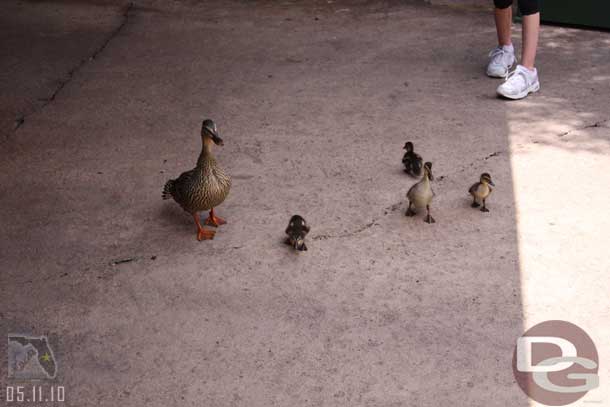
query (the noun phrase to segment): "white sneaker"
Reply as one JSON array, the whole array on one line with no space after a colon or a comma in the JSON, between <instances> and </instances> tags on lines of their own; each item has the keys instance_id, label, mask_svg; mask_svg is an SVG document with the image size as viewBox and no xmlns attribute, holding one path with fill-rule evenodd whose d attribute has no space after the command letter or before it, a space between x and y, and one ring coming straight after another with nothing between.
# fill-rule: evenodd
<instances>
[{"instance_id":1,"label":"white sneaker","mask_svg":"<svg viewBox=\"0 0 610 407\"><path fill-rule=\"evenodd\" d=\"M517 65L516 69L508 75L505 82L497 88L497 93L502 96L511 99L521 99L526 97L530 93L536 92L540 89L540 85L536 68L533 71L528 69L521 65Z\"/></svg>"},{"instance_id":2,"label":"white sneaker","mask_svg":"<svg viewBox=\"0 0 610 407\"><path fill-rule=\"evenodd\" d=\"M512 45L510 46L499 46L495 48L489 53L490 61L487 67L486 72L488 76L493 77L504 78L508 75L509 69L514 65L515 61L514 49Z\"/></svg>"}]
</instances>

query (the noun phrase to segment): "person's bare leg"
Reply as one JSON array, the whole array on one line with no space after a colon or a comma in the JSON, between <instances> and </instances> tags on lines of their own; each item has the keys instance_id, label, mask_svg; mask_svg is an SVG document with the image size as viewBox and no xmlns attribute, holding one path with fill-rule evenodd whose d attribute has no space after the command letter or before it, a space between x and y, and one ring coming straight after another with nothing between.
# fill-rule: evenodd
<instances>
[{"instance_id":1,"label":"person's bare leg","mask_svg":"<svg viewBox=\"0 0 610 407\"><path fill-rule=\"evenodd\" d=\"M499 46L507 46L512 44L511 34L512 20L512 7L508 7L503 9L495 8L494 14L497 33L498 41Z\"/></svg>"},{"instance_id":2,"label":"person's bare leg","mask_svg":"<svg viewBox=\"0 0 610 407\"><path fill-rule=\"evenodd\" d=\"M535 60L538 42L540 27L540 13L536 13L529 15L523 16L522 31L523 39L522 52L521 65L531 70L533 70L535 66Z\"/></svg>"}]
</instances>

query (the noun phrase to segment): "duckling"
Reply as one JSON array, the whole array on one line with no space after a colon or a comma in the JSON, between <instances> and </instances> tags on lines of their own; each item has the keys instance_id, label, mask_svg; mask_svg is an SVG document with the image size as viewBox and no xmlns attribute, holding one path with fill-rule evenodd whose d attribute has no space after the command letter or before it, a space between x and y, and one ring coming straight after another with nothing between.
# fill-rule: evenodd
<instances>
[{"instance_id":1,"label":"duckling","mask_svg":"<svg viewBox=\"0 0 610 407\"><path fill-rule=\"evenodd\" d=\"M474 184L469 188L469 192L473 197L473 202L470 207L476 208L482 205L480 210L483 212L490 212L486 207L486 200L493 190L490 186L496 186L493 182L489 173L483 173L480 177L480 181Z\"/></svg>"},{"instance_id":2,"label":"duckling","mask_svg":"<svg viewBox=\"0 0 610 407\"><path fill-rule=\"evenodd\" d=\"M428 224L435 223L435 221L430 214L430 204L433 198L434 193L431 187L430 181L434 179L431 168L432 168L432 163L427 161L424 165L424 173L421 180L412 186L407 193L407 197L409 201L409 205L405 215L408 216L413 216L417 213L412 207L421 208L425 207L427 211L427 215L424 220Z\"/></svg>"},{"instance_id":3,"label":"duckling","mask_svg":"<svg viewBox=\"0 0 610 407\"><path fill-rule=\"evenodd\" d=\"M285 232L288 236L285 242L290 245L294 247L295 250L304 251L308 250L304 240L306 235L309 233L310 229L306 222L304 218L299 215L293 215L290 220Z\"/></svg>"},{"instance_id":4,"label":"duckling","mask_svg":"<svg viewBox=\"0 0 610 407\"><path fill-rule=\"evenodd\" d=\"M203 229L200 223L199 212L209 210L209 216L203 224L216 227L227 222L214 214L214 208L221 204L227 196L231 187L231 177L224 172L217 162L212 153L213 145L223 146L224 142L219 135L216 124L211 119L205 119L202 124L201 134L202 142L202 149L195 168L182 174L176 179L171 179L165 184L162 195L163 199L173 198L184 210L193 216L197 229L197 237L198 241L214 239L215 231Z\"/></svg>"},{"instance_id":5,"label":"duckling","mask_svg":"<svg viewBox=\"0 0 610 407\"><path fill-rule=\"evenodd\" d=\"M406 150L406 151L402 159L402 162L405 167L404 171L410 175L420 177L421 173L423 161L421 156L414 152L414 147L412 142L406 142L403 148Z\"/></svg>"}]
</instances>

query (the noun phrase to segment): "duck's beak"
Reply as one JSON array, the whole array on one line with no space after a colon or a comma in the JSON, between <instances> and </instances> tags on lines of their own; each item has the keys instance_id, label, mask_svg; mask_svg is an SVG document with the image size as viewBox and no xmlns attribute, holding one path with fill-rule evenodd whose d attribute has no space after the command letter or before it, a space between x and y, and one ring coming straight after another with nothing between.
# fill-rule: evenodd
<instances>
[{"instance_id":1,"label":"duck's beak","mask_svg":"<svg viewBox=\"0 0 610 407\"><path fill-rule=\"evenodd\" d=\"M211 132L213 142L217 145L222 146L224 145L224 142L220 136L219 136L217 131L210 131L210 134Z\"/></svg>"},{"instance_id":2,"label":"duck's beak","mask_svg":"<svg viewBox=\"0 0 610 407\"><path fill-rule=\"evenodd\" d=\"M488 184L495 187L495 185L491 180L487 183L490 183Z\"/></svg>"}]
</instances>

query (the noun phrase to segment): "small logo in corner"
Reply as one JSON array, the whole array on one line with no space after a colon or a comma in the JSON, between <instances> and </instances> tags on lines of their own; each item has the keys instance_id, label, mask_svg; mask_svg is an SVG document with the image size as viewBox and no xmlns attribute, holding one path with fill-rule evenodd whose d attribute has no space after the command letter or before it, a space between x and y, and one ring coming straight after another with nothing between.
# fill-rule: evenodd
<instances>
[{"instance_id":1,"label":"small logo in corner","mask_svg":"<svg viewBox=\"0 0 610 407\"><path fill-rule=\"evenodd\" d=\"M37 337L19 334L8 334L8 377L12 379L31 380L42 380L55 379L57 372L57 363L52 349L46 336Z\"/></svg>"},{"instance_id":2,"label":"small logo in corner","mask_svg":"<svg viewBox=\"0 0 610 407\"><path fill-rule=\"evenodd\" d=\"M551 406L562 406L573 403L586 395L588 391L599 387L599 360L597 351L593 342L586 332L579 327L569 322L557 320L543 322L534 326L518 338L513 357L513 370L516 381L524 392L532 399L540 403Z\"/></svg>"}]
</instances>

